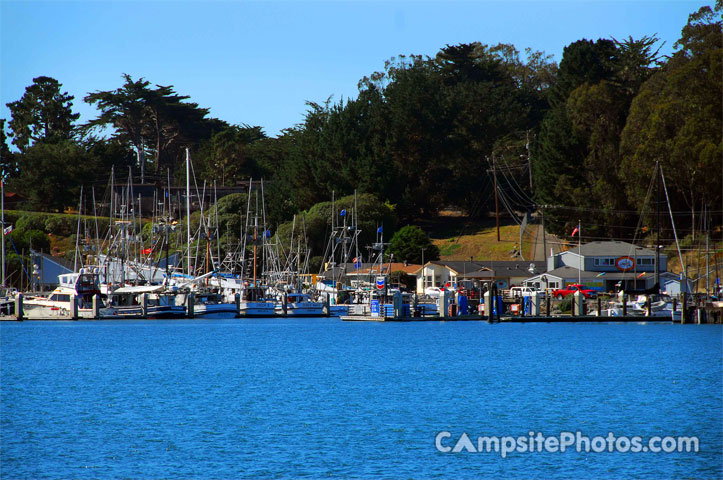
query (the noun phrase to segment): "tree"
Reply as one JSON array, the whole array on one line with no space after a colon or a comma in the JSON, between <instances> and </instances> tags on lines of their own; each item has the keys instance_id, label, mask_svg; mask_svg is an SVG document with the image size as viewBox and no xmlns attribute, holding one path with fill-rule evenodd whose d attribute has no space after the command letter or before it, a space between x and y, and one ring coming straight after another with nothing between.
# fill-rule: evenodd
<instances>
[{"instance_id":1,"label":"tree","mask_svg":"<svg viewBox=\"0 0 723 480\"><path fill-rule=\"evenodd\" d=\"M198 165L202 176L208 180L220 180L221 185L234 185L238 180L259 175L259 169L254 158L254 151L248 147L252 144L266 138L262 128L258 126L253 127L247 126L231 126L212 135L210 139L203 142L200 147L194 163Z\"/></svg>"},{"instance_id":2,"label":"tree","mask_svg":"<svg viewBox=\"0 0 723 480\"><path fill-rule=\"evenodd\" d=\"M621 141L622 167L628 194L632 201L642 204L656 162L660 160L672 198L674 210L680 199L691 212L691 231L696 226L696 210L704 205L713 210L721 203L722 188L721 161L723 157L723 103L720 95L723 90L723 39L720 34L723 24L720 19L721 5L719 1L714 10L707 6L690 15L688 24L683 28L681 38L676 44L677 50L664 68L644 83L639 94L633 101Z\"/></svg>"},{"instance_id":3,"label":"tree","mask_svg":"<svg viewBox=\"0 0 723 480\"><path fill-rule=\"evenodd\" d=\"M215 132L227 126L225 122L214 119L207 119L208 109L200 108L197 103L186 102L190 97L177 94L172 87L158 85L154 88L150 88L150 83L142 78L134 82L130 75L124 74L125 85L115 90L109 91L97 91L88 95L84 99L87 103L96 105L101 112L99 116L85 124L83 128L88 131L109 126L115 130L114 137L134 147L139 154L140 167L144 168L146 154L153 156L153 171L156 176L162 173L164 168L175 168L183 158L185 149L209 137Z\"/></svg>"},{"instance_id":4,"label":"tree","mask_svg":"<svg viewBox=\"0 0 723 480\"><path fill-rule=\"evenodd\" d=\"M427 234L420 228L416 226L407 225L396 232L390 242L388 253L393 254L395 259L399 261L403 261L411 263L420 264L424 261L438 260L440 252L437 246L432 244Z\"/></svg>"},{"instance_id":5,"label":"tree","mask_svg":"<svg viewBox=\"0 0 723 480\"><path fill-rule=\"evenodd\" d=\"M17 190L27 198L28 206L32 209L43 211L63 210L66 206L77 205L81 183L93 178L97 159L75 143L69 140L51 143L40 142L30 147L21 157L20 178L16 180Z\"/></svg>"},{"instance_id":6,"label":"tree","mask_svg":"<svg viewBox=\"0 0 723 480\"><path fill-rule=\"evenodd\" d=\"M33 79L33 84L27 87L23 96L18 101L7 103L12 117L8 125L13 144L23 153L34 143L43 140L66 140L72 138L74 131L73 123L81 116L72 112L73 96L61 91L61 85L55 78L42 76Z\"/></svg>"},{"instance_id":7,"label":"tree","mask_svg":"<svg viewBox=\"0 0 723 480\"><path fill-rule=\"evenodd\" d=\"M16 173L17 169L17 165L14 156L7 143L7 139L5 129L6 120L1 118L0 119L0 170L2 171L3 179Z\"/></svg>"}]
</instances>

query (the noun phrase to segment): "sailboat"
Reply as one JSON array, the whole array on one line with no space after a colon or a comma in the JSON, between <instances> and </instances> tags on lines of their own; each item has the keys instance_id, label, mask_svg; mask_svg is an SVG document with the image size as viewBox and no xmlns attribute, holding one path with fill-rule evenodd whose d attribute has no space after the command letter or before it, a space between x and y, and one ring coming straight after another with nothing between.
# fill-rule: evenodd
<instances>
[{"instance_id":1,"label":"sailboat","mask_svg":"<svg viewBox=\"0 0 723 480\"><path fill-rule=\"evenodd\" d=\"M270 236L270 231L266 229L265 223L259 224L259 191L253 189L253 178L249 182L249 189L247 203L247 211L242 252L243 256L242 264L245 274L249 268L251 275L246 276L243 283L239 305L239 315L246 317L275 317L275 300L267 294L268 287L263 279L264 260L267 247L267 241ZM265 220L263 208L263 182L261 182L261 197L262 207L261 212ZM250 260L246 258L247 249L250 243L252 256ZM255 207L252 212L252 198L255 198ZM249 225L250 218L253 218L253 224Z\"/></svg>"},{"instance_id":2,"label":"sailboat","mask_svg":"<svg viewBox=\"0 0 723 480\"><path fill-rule=\"evenodd\" d=\"M305 247L307 240L303 241L304 247L302 251L301 234L296 241L296 247L294 243L294 236L296 225L296 216L294 216L289 251L286 257L286 264L283 272L279 272L281 282L278 287L280 290L277 297L281 302L275 306L275 310L278 315L301 317L313 317L326 316L328 313L323 302L312 299L310 295L302 290L302 275L308 272L308 265L310 253L309 249ZM303 231L304 239L306 238L305 221Z\"/></svg>"}]
</instances>

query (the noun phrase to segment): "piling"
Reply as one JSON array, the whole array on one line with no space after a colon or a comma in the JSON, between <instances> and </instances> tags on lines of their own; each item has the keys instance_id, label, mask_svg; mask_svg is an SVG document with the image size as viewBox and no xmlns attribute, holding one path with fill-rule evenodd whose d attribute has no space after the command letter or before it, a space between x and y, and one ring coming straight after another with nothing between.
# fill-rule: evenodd
<instances>
[{"instance_id":1,"label":"piling","mask_svg":"<svg viewBox=\"0 0 723 480\"><path fill-rule=\"evenodd\" d=\"M142 305L141 303L142 315L143 317L147 317L148 311L148 295L149 294L145 293L142 296Z\"/></svg>"},{"instance_id":2,"label":"piling","mask_svg":"<svg viewBox=\"0 0 723 480\"><path fill-rule=\"evenodd\" d=\"M688 312L687 311L687 296L685 292L684 291L682 301L681 320L681 324L686 324L688 319L687 316Z\"/></svg>"},{"instance_id":3,"label":"piling","mask_svg":"<svg viewBox=\"0 0 723 480\"><path fill-rule=\"evenodd\" d=\"M623 293L622 298L623 315L624 317L627 316L627 294Z\"/></svg>"},{"instance_id":4,"label":"piling","mask_svg":"<svg viewBox=\"0 0 723 480\"><path fill-rule=\"evenodd\" d=\"M96 293L92 298L92 302L93 318L96 319L100 318L100 304L101 306L100 296Z\"/></svg>"},{"instance_id":5,"label":"piling","mask_svg":"<svg viewBox=\"0 0 723 480\"><path fill-rule=\"evenodd\" d=\"M78 318L78 303L77 298L74 294L70 296L70 301L71 319L73 320L77 320Z\"/></svg>"},{"instance_id":6,"label":"piling","mask_svg":"<svg viewBox=\"0 0 723 480\"><path fill-rule=\"evenodd\" d=\"M601 316L602 306L602 302L600 296L598 296L597 301L597 315L598 317Z\"/></svg>"},{"instance_id":7,"label":"piling","mask_svg":"<svg viewBox=\"0 0 723 480\"><path fill-rule=\"evenodd\" d=\"M582 293L578 291L576 291L573 295L573 315L577 316L581 316L583 315L582 306L583 298L584 298Z\"/></svg>"},{"instance_id":8,"label":"piling","mask_svg":"<svg viewBox=\"0 0 723 480\"><path fill-rule=\"evenodd\" d=\"M195 294L194 292L190 292L187 297L187 318L194 318L195 312Z\"/></svg>"},{"instance_id":9,"label":"piling","mask_svg":"<svg viewBox=\"0 0 723 480\"><path fill-rule=\"evenodd\" d=\"M236 309L236 315L239 316L241 315L240 301L241 297L240 293L235 293L234 298Z\"/></svg>"},{"instance_id":10,"label":"piling","mask_svg":"<svg viewBox=\"0 0 723 480\"><path fill-rule=\"evenodd\" d=\"M24 297L22 293L18 293L15 299L15 315L17 320L23 320L24 318L23 299Z\"/></svg>"},{"instance_id":11,"label":"piling","mask_svg":"<svg viewBox=\"0 0 723 480\"><path fill-rule=\"evenodd\" d=\"M493 321L492 295L490 289L483 294L484 311L487 316L489 321Z\"/></svg>"},{"instance_id":12,"label":"piling","mask_svg":"<svg viewBox=\"0 0 723 480\"><path fill-rule=\"evenodd\" d=\"M283 316L286 316L287 315L288 305L287 306L288 299L288 295L286 292L283 294L282 301L282 310Z\"/></svg>"},{"instance_id":13,"label":"piling","mask_svg":"<svg viewBox=\"0 0 723 480\"><path fill-rule=\"evenodd\" d=\"M646 315L651 317L652 311L651 299L650 296L647 296L646 299Z\"/></svg>"},{"instance_id":14,"label":"piling","mask_svg":"<svg viewBox=\"0 0 723 480\"><path fill-rule=\"evenodd\" d=\"M546 316L549 317L551 316L551 296L552 295L548 294L546 296Z\"/></svg>"}]
</instances>

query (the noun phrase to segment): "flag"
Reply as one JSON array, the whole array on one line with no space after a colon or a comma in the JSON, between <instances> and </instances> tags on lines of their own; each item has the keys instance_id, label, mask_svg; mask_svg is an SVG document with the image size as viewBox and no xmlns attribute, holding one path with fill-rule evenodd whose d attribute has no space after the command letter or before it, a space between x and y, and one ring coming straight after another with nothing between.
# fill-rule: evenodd
<instances>
[{"instance_id":1,"label":"flag","mask_svg":"<svg viewBox=\"0 0 723 480\"><path fill-rule=\"evenodd\" d=\"M602 272L600 273L595 277L600 277L604 276L606 272Z\"/></svg>"},{"instance_id":2,"label":"flag","mask_svg":"<svg viewBox=\"0 0 723 480\"><path fill-rule=\"evenodd\" d=\"M644 272L640 273L637 277L637 278L641 278L646 275L646 272Z\"/></svg>"},{"instance_id":3,"label":"flag","mask_svg":"<svg viewBox=\"0 0 723 480\"><path fill-rule=\"evenodd\" d=\"M340 213L340 216L345 216L346 214L346 210L344 209L342 209Z\"/></svg>"},{"instance_id":4,"label":"flag","mask_svg":"<svg viewBox=\"0 0 723 480\"><path fill-rule=\"evenodd\" d=\"M148 247L150 248L148 248L141 250L141 253L145 255L147 255L151 253L152 252L152 248Z\"/></svg>"},{"instance_id":5,"label":"flag","mask_svg":"<svg viewBox=\"0 0 723 480\"><path fill-rule=\"evenodd\" d=\"M265 233L266 238L270 238L271 237L271 233L270 230L266 230Z\"/></svg>"},{"instance_id":6,"label":"flag","mask_svg":"<svg viewBox=\"0 0 723 480\"><path fill-rule=\"evenodd\" d=\"M13 230L13 225L9 225L9 226L3 229L4 236L12 232Z\"/></svg>"},{"instance_id":7,"label":"flag","mask_svg":"<svg viewBox=\"0 0 723 480\"><path fill-rule=\"evenodd\" d=\"M579 225L578 227L574 227L576 228L572 231L571 236L574 237L579 231Z\"/></svg>"},{"instance_id":8,"label":"flag","mask_svg":"<svg viewBox=\"0 0 723 480\"><path fill-rule=\"evenodd\" d=\"M381 233L383 232L383 228L381 225L379 228L378 226L377 233Z\"/></svg>"}]
</instances>

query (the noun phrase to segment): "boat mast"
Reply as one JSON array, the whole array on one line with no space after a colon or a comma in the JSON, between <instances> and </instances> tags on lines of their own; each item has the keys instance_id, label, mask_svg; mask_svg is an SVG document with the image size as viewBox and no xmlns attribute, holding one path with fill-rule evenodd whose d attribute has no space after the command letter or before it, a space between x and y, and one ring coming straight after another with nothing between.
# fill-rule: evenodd
<instances>
[{"instance_id":1,"label":"boat mast","mask_svg":"<svg viewBox=\"0 0 723 480\"><path fill-rule=\"evenodd\" d=\"M190 214L190 153L189 148L186 148L186 194L187 232L187 242L188 256L187 273L191 274L190 273L191 267L191 237Z\"/></svg>"},{"instance_id":2,"label":"boat mast","mask_svg":"<svg viewBox=\"0 0 723 480\"><path fill-rule=\"evenodd\" d=\"M0 186L1 196L0 203L2 230L3 228L2 249L2 286L5 287L5 238L4 240L5 235L4 208L4 172L2 172L2 178L0 178Z\"/></svg>"},{"instance_id":3,"label":"boat mast","mask_svg":"<svg viewBox=\"0 0 723 480\"><path fill-rule=\"evenodd\" d=\"M660 272L660 196L662 172L660 169L659 161L656 161L655 171L657 176L656 201L656 235L655 258L655 283L657 286L659 292L660 290L659 278Z\"/></svg>"}]
</instances>

